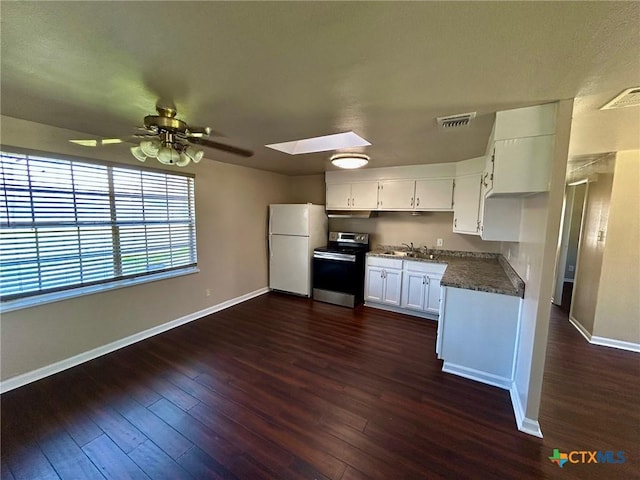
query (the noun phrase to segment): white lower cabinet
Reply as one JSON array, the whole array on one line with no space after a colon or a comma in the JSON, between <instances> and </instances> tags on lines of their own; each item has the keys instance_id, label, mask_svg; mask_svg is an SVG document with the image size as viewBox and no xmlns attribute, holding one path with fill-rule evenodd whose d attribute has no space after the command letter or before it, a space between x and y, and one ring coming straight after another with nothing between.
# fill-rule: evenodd
<instances>
[{"instance_id":1,"label":"white lower cabinet","mask_svg":"<svg viewBox=\"0 0 640 480\"><path fill-rule=\"evenodd\" d=\"M438 316L440 301L440 281L446 268L446 264L439 264L424 262L377 257L368 257L366 271L365 300L368 305L383 308L391 307L392 310L414 315L432 318Z\"/></svg>"},{"instance_id":2,"label":"white lower cabinet","mask_svg":"<svg viewBox=\"0 0 640 480\"><path fill-rule=\"evenodd\" d=\"M404 265L402 287L403 292L401 306L404 308L420 312L438 315L439 311L440 297L440 281L447 266L440 264L434 264L422 262L410 261L405 261Z\"/></svg>"},{"instance_id":3,"label":"white lower cabinet","mask_svg":"<svg viewBox=\"0 0 640 480\"><path fill-rule=\"evenodd\" d=\"M399 306L401 299L402 265L402 260L398 260L373 257L367 263L365 286L365 301L372 302L393 306Z\"/></svg>"}]
</instances>

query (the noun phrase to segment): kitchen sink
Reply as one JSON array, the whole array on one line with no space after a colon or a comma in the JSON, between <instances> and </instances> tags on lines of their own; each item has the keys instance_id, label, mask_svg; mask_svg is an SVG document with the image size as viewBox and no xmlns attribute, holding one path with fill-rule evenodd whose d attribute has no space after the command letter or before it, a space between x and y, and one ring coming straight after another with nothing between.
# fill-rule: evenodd
<instances>
[{"instance_id":1,"label":"kitchen sink","mask_svg":"<svg viewBox=\"0 0 640 480\"><path fill-rule=\"evenodd\" d=\"M428 254L420 252L394 251L385 251L381 254L399 257L404 257L422 259L434 260L438 260L439 255L433 254Z\"/></svg>"}]
</instances>

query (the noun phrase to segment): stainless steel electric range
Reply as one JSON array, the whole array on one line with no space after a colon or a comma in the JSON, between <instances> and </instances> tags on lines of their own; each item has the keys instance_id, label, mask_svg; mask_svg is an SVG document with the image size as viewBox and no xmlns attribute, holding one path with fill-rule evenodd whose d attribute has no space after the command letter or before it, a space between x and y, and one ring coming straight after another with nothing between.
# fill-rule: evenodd
<instances>
[{"instance_id":1,"label":"stainless steel electric range","mask_svg":"<svg viewBox=\"0 0 640 480\"><path fill-rule=\"evenodd\" d=\"M320 301L353 308L364 301L364 289L366 254L369 250L369 235L364 233L330 232L328 246L314 249L313 260L313 299Z\"/></svg>"}]
</instances>

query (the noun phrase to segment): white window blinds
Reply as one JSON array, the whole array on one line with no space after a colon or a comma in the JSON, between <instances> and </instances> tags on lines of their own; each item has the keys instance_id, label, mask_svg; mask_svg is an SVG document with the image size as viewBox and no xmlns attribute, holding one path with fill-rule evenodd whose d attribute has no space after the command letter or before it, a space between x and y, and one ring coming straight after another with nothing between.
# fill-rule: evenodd
<instances>
[{"instance_id":1,"label":"white window blinds","mask_svg":"<svg viewBox=\"0 0 640 480\"><path fill-rule=\"evenodd\" d=\"M167 271L196 265L196 248L193 176L118 165L60 159L1 151L0 157L0 299L7 300Z\"/></svg>"}]
</instances>

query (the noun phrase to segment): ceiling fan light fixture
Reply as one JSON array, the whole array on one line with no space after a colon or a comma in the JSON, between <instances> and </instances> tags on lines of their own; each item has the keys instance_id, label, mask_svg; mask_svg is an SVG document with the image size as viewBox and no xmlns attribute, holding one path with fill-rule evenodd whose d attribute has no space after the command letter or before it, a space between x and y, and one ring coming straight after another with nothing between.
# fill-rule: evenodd
<instances>
[{"instance_id":1,"label":"ceiling fan light fixture","mask_svg":"<svg viewBox=\"0 0 640 480\"><path fill-rule=\"evenodd\" d=\"M133 156L138 160L144 163L147 157L142 150L140 146L135 146L130 148L130 150Z\"/></svg>"},{"instance_id":2,"label":"ceiling fan light fixture","mask_svg":"<svg viewBox=\"0 0 640 480\"><path fill-rule=\"evenodd\" d=\"M204 153L203 151L191 146L187 146L189 147L186 147L183 153L191 160L195 163L199 163L203 157Z\"/></svg>"},{"instance_id":3,"label":"ceiling fan light fixture","mask_svg":"<svg viewBox=\"0 0 640 480\"><path fill-rule=\"evenodd\" d=\"M160 148L157 157L158 161L166 165L171 165L176 164L180 157L179 153L170 145Z\"/></svg>"},{"instance_id":4,"label":"ceiling fan light fixture","mask_svg":"<svg viewBox=\"0 0 640 480\"><path fill-rule=\"evenodd\" d=\"M331 157L330 160L333 165L345 169L353 169L360 168L368 164L369 160L369 156L364 154L352 153L343 153L341 154L336 154Z\"/></svg>"},{"instance_id":5,"label":"ceiling fan light fixture","mask_svg":"<svg viewBox=\"0 0 640 480\"><path fill-rule=\"evenodd\" d=\"M191 159L184 151L179 154L179 159L175 162L176 166L182 167L186 166L190 163Z\"/></svg>"},{"instance_id":6,"label":"ceiling fan light fixture","mask_svg":"<svg viewBox=\"0 0 640 480\"><path fill-rule=\"evenodd\" d=\"M161 142L157 139L153 138L155 139L150 139L141 141L139 145L142 151L146 156L156 158L158 155L159 151L162 146Z\"/></svg>"}]
</instances>

